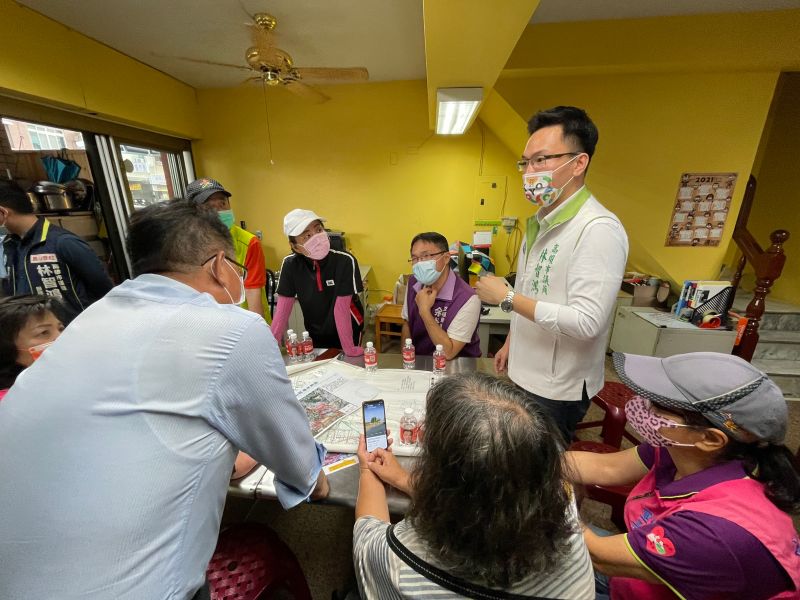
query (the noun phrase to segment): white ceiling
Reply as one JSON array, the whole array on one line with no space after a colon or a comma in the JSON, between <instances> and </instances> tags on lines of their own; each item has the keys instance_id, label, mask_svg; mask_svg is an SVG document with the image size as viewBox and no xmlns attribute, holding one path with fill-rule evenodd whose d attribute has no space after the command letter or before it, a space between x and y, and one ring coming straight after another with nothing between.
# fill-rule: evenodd
<instances>
[{"instance_id":1,"label":"white ceiling","mask_svg":"<svg viewBox=\"0 0 800 600\"><path fill-rule=\"evenodd\" d=\"M311 2L307 0L240 0L197 0L18 0L23 4L69 27L198 88L235 86L248 76L246 72L222 67L199 65L169 57L182 56L245 66L244 52L251 45L247 13L268 12L278 19L276 35L278 46L291 54L297 67L368 67L371 81L426 79L425 65L422 2L418 0L344 0Z\"/></svg>"},{"instance_id":2,"label":"white ceiling","mask_svg":"<svg viewBox=\"0 0 800 600\"><path fill-rule=\"evenodd\" d=\"M16 0L21 3L63 24L198 88L236 86L247 76L246 72L228 68L195 64L174 58L182 56L244 66L244 51L250 44L247 13L267 12L278 18L276 33L278 45L292 55L298 67L368 67L371 81L425 79L425 48L422 0L230 0ZM540 23L650 17L688 14L739 12L800 8L800 0L541 0L530 23Z\"/></svg>"},{"instance_id":3,"label":"white ceiling","mask_svg":"<svg viewBox=\"0 0 800 600\"><path fill-rule=\"evenodd\" d=\"M544 23L639 18L684 15L764 11L800 8L800 0L541 0L532 18L530 23Z\"/></svg>"}]
</instances>

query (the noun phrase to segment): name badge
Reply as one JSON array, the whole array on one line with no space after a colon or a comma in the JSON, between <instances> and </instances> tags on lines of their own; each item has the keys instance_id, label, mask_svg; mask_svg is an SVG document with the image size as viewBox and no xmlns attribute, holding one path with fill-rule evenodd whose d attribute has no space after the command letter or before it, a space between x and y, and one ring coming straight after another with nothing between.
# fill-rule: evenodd
<instances>
[{"instance_id":1,"label":"name badge","mask_svg":"<svg viewBox=\"0 0 800 600\"><path fill-rule=\"evenodd\" d=\"M329 287L333 287L335 284L334 280L326 280L326 285Z\"/></svg>"},{"instance_id":2,"label":"name badge","mask_svg":"<svg viewBox=\"0 0 800 600\"><path fill-rule=\"evenodd\" d=\"M36 254L30 256L30 263L35 264L35 263L56 262L58 261L56 254Z\"/></svg>"}]
</instances>

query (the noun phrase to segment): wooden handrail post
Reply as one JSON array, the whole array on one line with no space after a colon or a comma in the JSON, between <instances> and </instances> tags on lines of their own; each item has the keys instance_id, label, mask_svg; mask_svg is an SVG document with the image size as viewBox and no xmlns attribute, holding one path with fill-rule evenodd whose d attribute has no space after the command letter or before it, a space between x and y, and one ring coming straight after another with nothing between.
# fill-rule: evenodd
<instances>
[{"instance_id":1,"label":"wooden handrail post","mask_svg":"<svg viewBox=\"0 0 800 600\"><path fill-rule=\"evenodd\" d=\"M747 260L746 256L743 253L738 262L737 268L734 274L731 284L733 288L733 292L731 300L731 305L733 305L741 280L743 273Z\"/></svg>"},{"instance_id":2,"label":"wooden handrail post","mask_svg":"<svg viewBox=\"0 0 800 600\"><path fill-rule=\"evenodd\" d=\"M786 258L782 245L789 239L790 235L787 230L777 230L770 233L771 246L762 254L751 261L756 271L756 286L753 298L746 308L746 315L748 319L740 344L734 348L734 354L743 358L749 362L752 358L759 339L758 331L761 318L765 309L765 299L775 281L781 274Z\"/></svg>"}]
</instances>

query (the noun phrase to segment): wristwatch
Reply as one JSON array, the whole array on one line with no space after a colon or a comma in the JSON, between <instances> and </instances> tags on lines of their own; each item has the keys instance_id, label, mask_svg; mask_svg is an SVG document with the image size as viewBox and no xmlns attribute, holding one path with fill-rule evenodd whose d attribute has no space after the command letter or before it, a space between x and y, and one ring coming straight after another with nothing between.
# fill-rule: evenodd
<instances>
[{"instance_id":1,"label":"wristwatch","mask_svg":"<svg viewBox=\"0 0 800 600\"><path fill-rule=\"evenodd\" d=\"M513 299L515 294L515 290L509 290L505 297L500 303L500 307L503 312L509 313L513 311Z\"/></svg>"}]
</instances>

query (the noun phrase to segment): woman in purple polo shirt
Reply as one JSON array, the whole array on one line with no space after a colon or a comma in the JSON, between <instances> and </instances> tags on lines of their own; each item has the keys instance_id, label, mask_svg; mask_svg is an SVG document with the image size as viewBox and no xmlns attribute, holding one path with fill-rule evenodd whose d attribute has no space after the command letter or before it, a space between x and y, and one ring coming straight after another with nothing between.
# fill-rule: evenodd
<instances>
[{"instance_id":1,"label":"woman in purple polo shirt","mask_svg":"<svg viewBox=\"0 0 800 600\"><path fill-rule=\"evenodd\" d=\"M627 421L643 440L641 446L611 454L567 452L567 465L574 482L610 486L635 483L624 508L627 533L602 537L585 528L584 536L597 571L610 577L611 599L733 599L800 598L800 539L789 515L800 510L800 476L793 456L783 443L787 425L787 406L780 390L765 374L737 356L705 352L660 358L614 353L614 364L623 382L639 394L626 404Z\"/></svg>"},{"instance_id":2,"label":"woman in purple polo shirt","mask_svg":"<svg viewBox=\"0 0 800 600\"><path fill-rule=\"evenodd\" d=\"M448 360L461 356L478 358L481 354L477 330L479 322L481 303L474 290L451 270L448 241L443 235L433 232L417 234L412 240L410 250L413 274L408 281L406 298L402 310L403 324L402 339L411 338L418 355L432 355L436 345L441 344Z\"/></svg>"}]
</instances>

